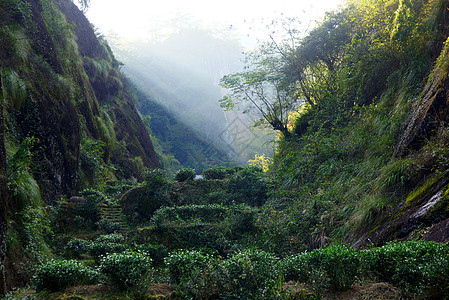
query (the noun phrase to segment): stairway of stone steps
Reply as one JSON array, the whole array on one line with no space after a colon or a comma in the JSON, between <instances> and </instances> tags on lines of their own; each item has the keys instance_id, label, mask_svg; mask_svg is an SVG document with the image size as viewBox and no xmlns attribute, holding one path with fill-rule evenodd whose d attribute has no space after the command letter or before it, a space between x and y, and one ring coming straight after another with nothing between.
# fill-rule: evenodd
<instances>
[{"instance_id":1,"label":"stairway of stone steps","mask_svg":"<svg viewBox=\"0 0 449 300\"><path fill-rule=\"evenodd\" d=\"M120 205L112 205L102 204L100 208L100 218L109 220L112 222L119 224L120 228L119 231L123 233L128 231L128 229L126 225L121 218L122 209Z\"/></svg>"}]
</instances>

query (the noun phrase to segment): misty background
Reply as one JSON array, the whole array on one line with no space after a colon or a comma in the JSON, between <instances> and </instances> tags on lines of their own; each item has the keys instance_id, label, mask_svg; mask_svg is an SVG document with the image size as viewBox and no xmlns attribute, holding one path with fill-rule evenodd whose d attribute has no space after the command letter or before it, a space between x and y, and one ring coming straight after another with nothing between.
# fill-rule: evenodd
<instances>
[{"instance_id":1,"label":"misty background","mask_svg":"<svg viewBox=\"0 0 449 300\"><path fill-rule=\"evenodd\" d=\"M218 165L228 165L245 164L257 154L272 157L275 134L272 130L254 127L253 122L259 116L225 111L219 105L219 100L227 93L219 85L220 78L225 75L241 71L243 67L244 52L253 50L261 40L267 39L273 28L269 26L274 19L300 17L304 32L327 10L335 8L339 1L300 1L294 4L286 2L282 5L276 4L276 10L269 4L231 1L226 4L212 5L196 1L179 2L172 1L152 6L143 1L131 0L130 5L117 7L115 1L93 0L87 15L100 34L105 36L119 61L125 65L121 69L139 89L139 109L156 145L156 149L165 168L191 167L200 172L206 168Z\"/></svg>"}]
</instances>

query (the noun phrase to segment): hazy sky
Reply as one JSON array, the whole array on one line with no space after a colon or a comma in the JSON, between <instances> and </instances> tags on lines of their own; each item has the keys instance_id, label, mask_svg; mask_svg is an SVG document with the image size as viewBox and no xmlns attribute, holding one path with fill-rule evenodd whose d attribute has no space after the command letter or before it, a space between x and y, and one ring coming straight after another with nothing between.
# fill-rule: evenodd
<instances>
[{"instance_id":1,"label":"hazy sky","mask_svg":"<svg viewBox=\"0 0 449 300\"><path fill-rule=\"evenodd\" d=\"M262 17L266 22L282 15L292 17L300 17L304 19L318 19L322 17L325 11L335 9L343 0L233 0L219 1L207 0L160 0L156 1L140 0L92 0L87 15L90 21L104 34L115 33L130 40L165 38L175 28L179 28L188 23L191 27L193 23L200 27L220 31L227 31L228 35L240 36L257 35Z\"/></svg>"}]
</instances>

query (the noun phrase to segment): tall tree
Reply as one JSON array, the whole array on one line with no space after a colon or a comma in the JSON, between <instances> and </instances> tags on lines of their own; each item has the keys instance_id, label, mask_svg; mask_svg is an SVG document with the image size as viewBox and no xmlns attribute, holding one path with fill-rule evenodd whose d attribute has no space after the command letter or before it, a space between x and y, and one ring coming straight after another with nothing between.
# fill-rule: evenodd
<instances>
[{"instance_id":1,"label":"tall tree","mask_svg":"<svg viewBox=\"0 0 449 300\"><path fill-rule=\"evenodd\" d=\"M267 52L263 51L251 54L247 57L248 64L246 71L227 75L221 79L220 84L223 88L229 89L231 93L220 99L221 107L227 110L231 110L238 106L243 109L244 113L255 110L261 117L260 121L265 121L275 130L282 132L285 137L289 137L290 133L287 128L289 112L296 109L298 98L295 91L294 83L288 80L281 71L283 63L282 59L278 56L274 55L267 55Z\"/></svg>"}]
</instances>

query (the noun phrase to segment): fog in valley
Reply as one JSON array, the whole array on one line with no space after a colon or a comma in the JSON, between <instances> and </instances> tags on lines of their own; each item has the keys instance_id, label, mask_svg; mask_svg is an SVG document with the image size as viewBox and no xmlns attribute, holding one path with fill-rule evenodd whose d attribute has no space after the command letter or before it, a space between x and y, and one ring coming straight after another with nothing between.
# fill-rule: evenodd
<instances>
[{"instance_id":1,"label":"fog in valley","mask_svg":"<svg viewBox=\"0 0 449 300\"><path fill-rule=\"evenodd\" d=\"M276 2L276 11L266 4L246 2L242 4L229 2L227 6L219 5L212 7L200 2L177 3L173 2L152 6L142 1L131 1L135 6L131 9L126 6L117 7L114 1L102 2L101 0L92 2L87 15L99 33L105 36L119 61L125 65L121 69L145 94L152 101L160 105L179 122L194 132L202 142L202 146L196 147L195 151L202 152L207 156L211 148L217 157L211 164L227 161L243 165L257 154L272 156L275 132L270 129L254 126L254 121L261 117L256 114L244 114L240 111L225 112L220 106L219 101L227 92L219 86L220 78L225 75L241 71L244 67L245 52L250 52L262 41L272 34L273 26L269 26L275 19L303 17L297 22L304 32L327 10L337 7L338 2L320 1L280 5ZM181 143L172 136L182 134L183 127L166 126L167 120L162 120L168 131L172 131L171 138L164 138L159 131L159 116L152 115L149 121L154 136L169 143ZM193 159L174 154L175 158L186 166L200 168L208 166L196 161L205 159L203 155L193 155ZM164 152L169 153L187 151L192 149L178 149L181 145L173 147L167 143L162 146ZM143 116L150 112L140 110ZM109 13L105 14L106 6Z\"/></svg>"}]
</instances>

